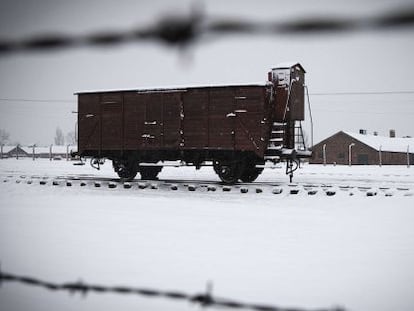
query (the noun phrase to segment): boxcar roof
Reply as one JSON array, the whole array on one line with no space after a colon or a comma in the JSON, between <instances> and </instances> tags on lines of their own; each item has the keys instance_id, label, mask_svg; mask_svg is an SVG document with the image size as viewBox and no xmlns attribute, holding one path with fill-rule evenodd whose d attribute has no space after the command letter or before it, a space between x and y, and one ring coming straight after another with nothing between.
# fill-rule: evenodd
<instances>
[{"instance_id":1,"label":"boxcar roof","mask_svg":"<svg viewBox=\"0 0 414 311\"><path fill-rule=\"evenodd\" d=\"M255 84L249 84L227 85L208 85L192 86L164 87L136 89L100 90L83 91L74 93L76 95L84 94L103 93L128 92L146 93L163 92L186 92L187 90L198 89L221 88L244 87L263 87L272 83L257 83Z\"/></svg>"}]
</instances>

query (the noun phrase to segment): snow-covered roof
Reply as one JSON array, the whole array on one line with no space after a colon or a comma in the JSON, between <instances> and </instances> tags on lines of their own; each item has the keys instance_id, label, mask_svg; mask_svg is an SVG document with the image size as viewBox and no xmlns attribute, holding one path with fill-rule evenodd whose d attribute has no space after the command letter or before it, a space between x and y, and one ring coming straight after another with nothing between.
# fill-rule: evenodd
<instances>
[{"instance_id":1,"label":"snow-covered roof","mask_svg":"<svg viewBox=\"0 0 414 311\"><path fill-rule=\"evenodd\" d=\"M266 86L266 82L259 82L255 83L251 83L245 84L246 83L234 84L212 84L206 85L198 84L183 86L170 86L160 87L162 86L154 87L143 88L125 89L120 89L98 90L87 90L74 93L74 95L86 94L95 93L102 93L125 92L134 92L143 93L166 92L185 92L190 89L205 88L216 88L236 87L240 86L247 87Z\"/></svg>"},{"instance_id":2,"label":"snow-covered roof","mask_svg":"<svg viewBox=\"0 0 414 311\"><path fill-rule=\"evenodd\" d=\"M16 148L16 146L8 146L4 145L2 149L3 151L3 153L7 153Z\"/></svg>"},{"instance_id":3,"label":"snow-covered roof","mask_svg":"<svg viewBox=\"0 0 414 311\"><path fill-rule=\"evenodd\" d=\"M410 138L394 137L394 138L383 136L377 136L369 134L360 134L349 132L344 132L344 133L365 144L378 151L381 149L381 151L396 152L407 152L408 145L410 152L414 153L414 138Z\"/></svg>"},{"instance_id":4,"label":"snow-covered roof","mask_svg":"<svg viewBox=\"0 0 414 311\"><path fill-rule=\"evenodd\" d=\"M282 68L280 69L286 68L290 68L295 66L299 66L304 72L306 72L300 63L292 61L285 61L287 62L282 62L277 64L273 69Z\"/></svg>"}]
</instances>

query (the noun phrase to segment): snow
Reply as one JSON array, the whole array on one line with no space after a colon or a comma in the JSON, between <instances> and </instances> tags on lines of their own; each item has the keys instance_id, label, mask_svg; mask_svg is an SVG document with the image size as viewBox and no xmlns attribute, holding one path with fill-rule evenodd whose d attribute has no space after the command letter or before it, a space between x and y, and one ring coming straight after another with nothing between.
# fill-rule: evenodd
<instances>
[{"instance_id":1,"label":"snow","mask_svg":"<svg viewBox=\"0 0 414 311\"><path fill-rule=\"evenodd\" d=\"M293 306L311 309L341 305L350 310L411 310L414 306L414 271L411 266L414 259L414 169L401 166L364 167L306 165L297 172L294 181L300 189L312 183L318 186L319 193L311 197L302 191L297 195L289 195L288 190L296 185L288 185L283 168L266 169L258 181L283 188L282 194L273 194L265 187L263 193L217 192L152 189L137 189L80 187L75 184L71 187L31 184L24 182L35 176L65 176L115 178L110 163L105 163L99 172L87 166L73 166L71 161L59 161L20 159L0 160L0 267L5 271L35 276L58 282L82 280L89 283L151 287L159 289L172 289L193 293L203 292L208 281L213 281L213 295L249 302L265 303L286 307ZM0 290L0 310L7 310L65 310L146 310L200 310L197 306L182 302L145 297L91 294L85 296L51 292L18 284L4 283ZM160 179L187 180L209 182L218 181L210 167L196 171L190 167L177 168L172 167L163 169ZM376 189L378 196L369 197L357 187ZM324 195L322 189L329 186L339 193L332 197ZM387 198L381 190L385 186L395 195ZM356 187L349 190L339 190L344 185Z\"/></svg>"},{"instance_id":2,"label":"snow","mask_svg":"<svg viewBox=\"0 0 414 311\"><path fill-rule=\"evenodd\" d=\"M300 64L296 61L287 61L285 62L281 62L276 65L274 69L281 69L294 67L295 66Z\"/></svg>"},{"instance_id":3,"label":"snow","mask_svg":"<svg viewBox=\"0 0 414 311\"><path fill-rule=\"evenodd\" d=\"M231 87L246 86L244 87L253 86L266 86L268 82L264 82L258 81L260 82L250 82L248 83L244 82L228 84L219 84L215 83L203 84L174 85L156 86L142 88L130 89L124 89L120 90L118 89L86 90L74 93L77 95L93 93L99 93L106 92L104 93L119 92L127 92L148 93L152 93L156 92L157 93L164 92L168 93L175 92L185 92L190 89L199 88L212 88L227 87Z\"/></svg>"},{"instance_id":4,"label":"snow","mask_svg":"<svg viewBox=\"0 0 414 311\"><path fill-rule=\"evenodd\" d=\"M360 134L349 132L344 132L344 133L365 144L373 148L378 151L381 149L382 151L397 152L407 152L408 146L410 151L412 154L414 151L414 138L390 137L370 135L371 134Z\"/></svg>"}]
</instances>

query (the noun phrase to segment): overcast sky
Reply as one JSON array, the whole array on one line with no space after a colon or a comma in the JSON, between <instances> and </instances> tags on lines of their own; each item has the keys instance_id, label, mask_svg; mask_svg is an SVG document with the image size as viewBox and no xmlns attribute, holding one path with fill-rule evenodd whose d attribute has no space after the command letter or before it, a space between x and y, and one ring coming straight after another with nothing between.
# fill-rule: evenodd
<instances>
[{"instance_id":1,"label":"overcast sky","mask_svg":"<svg viewBox=\"0 0 414 311\"><path fill-rule=\"evenodd\" d=\"M279 35L269 36L233 35L199 42L184 53L173 47L154 42L127 44L106 49L85 47L49 52L34 52L0 55L0 128L10 132L12 141L27 144L47 145L52 143L56 127L60 126L65 133L74 129L76 120L76 97L73 93L84 90L123 89L148 87L248 83L265 81L268 70L280 62L299 61L307 71L306 81L310 92L316 142L340 130L357 131L361 128L387 136L389 128L396 129L397 136L414 135L414 93L366 95L317 95L321 93L354 92L414 91L414 63L412 59L414 52L414 28L389 31L367 31L318 36ZM166 1L156 0L114 1L2 0L0 4L0 38L19 39L44 33L82 34L102 30L125 30L154 23L161 16L170 12L189 13L192 1ZM212 0L203 2L204 14L211 17L218 16L242 17L254 20L285 21L305 16L363 17L389 12L395 8L414 6L414 1L390 0L304 1L239 1ZM4 99L55 100L59 101L12 101Z\"/></svg>"}]
</instances>

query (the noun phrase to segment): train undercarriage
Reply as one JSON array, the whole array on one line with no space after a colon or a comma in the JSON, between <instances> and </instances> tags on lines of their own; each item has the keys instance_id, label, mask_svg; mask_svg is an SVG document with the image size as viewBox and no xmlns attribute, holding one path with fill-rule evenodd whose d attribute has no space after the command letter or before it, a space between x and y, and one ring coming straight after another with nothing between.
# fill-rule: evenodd
<instances>
[{"instance_id":1,"label":"train undercarriage","mask_svg":"<svg viewBox=\"0 0 414 311\"><path fill-rule=\"evenodd\" d=\"M162 170L166 161L179 161L180 165L185 166L193 166L198 169L204 166L212 166L214 171L223 183L228 184L234 184L240 181L247 183L254 182L264 170L266 160L276 164L280 162L286 162L286 172L292 182L293 172L298 168L300 159L308 156L303 154L299 154L293 149L289 153L285 150L279 152L279 155L275 155L270 158L261 158L251 152L217 151L205 150L201 152L194 150L191 151L172 152L166 151L155 151L125 152L121 155L116 153L106 157L112 161L113 169L122 181L132 181L139 173L142 180L156 180L159 174ZM91 166L98 169L104 160L97 155L91 157Z\"/></svg>"}]
</instances>

